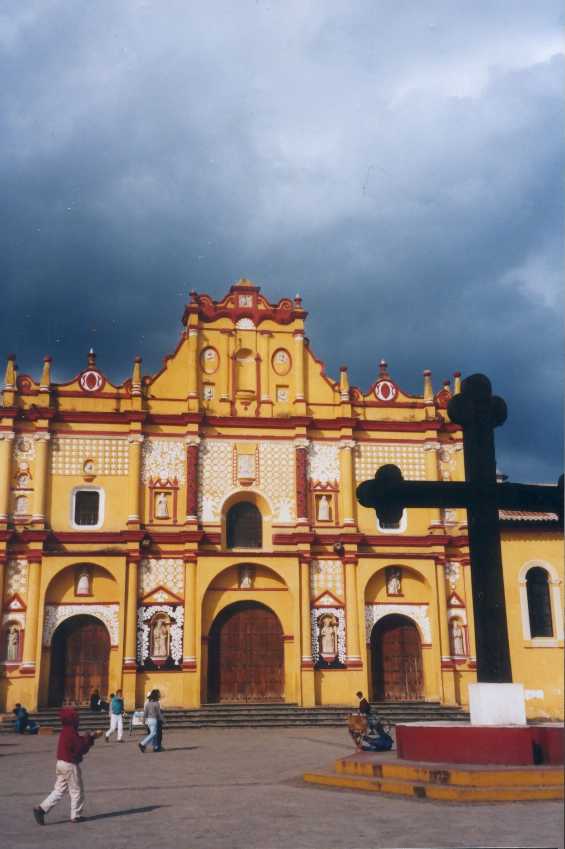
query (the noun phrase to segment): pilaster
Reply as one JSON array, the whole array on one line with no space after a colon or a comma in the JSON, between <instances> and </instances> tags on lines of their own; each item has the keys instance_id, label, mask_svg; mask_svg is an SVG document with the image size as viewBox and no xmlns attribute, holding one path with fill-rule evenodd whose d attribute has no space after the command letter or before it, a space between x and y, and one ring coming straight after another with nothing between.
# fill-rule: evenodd
<instances>
[{"instance_id":1,"label":"pilaster","mask_svg":"<svg viewBox=\"0 0 565 849\"><path fill-rule=\"evenodd\" d=\"M5 526L8 520L9 508L12 455L12 448L15 435L13 431L0 431L0 527Z\"/></svg>"},{"instance_id":2,"label":"pilaster","mask_svg":"<svg viewBox=\"0 0 565 849\"><path fill-rule=\"evenodd\" d=\"M125 641L123 667L123 682L122 686L126 708L130 710L134 708L136 703L137 637L138 578L139 553L135 552L129 552L127 562L127 584L125 630Z\"/></svg>"},{"instance_id":3,"label":"pilaster","mask_svg":"<svg viewBox=\"0 0 565 849\"><path fill-rule=\"evenodd\" d=\"M298 329L293 332L294 344L294 363L293 372L295 384L295 399L294 406L296 415L305 414L306 410L305 397L304 358L304 333L303 329Z\"/></svg>"},{"instance_id":4,"label":"pilaster","mask_svg":"<svg viewBox=\"0 0 565 849\"><path fill-rule=\"evenodd\" d=\"M312 653L311 618L310 593L310 555L303 553L300 557L300 599L301 621L301 671L302 693L302 707L314 706L316 702L315 691L315 677Z\"/></svg>"},{"instance_id":5,"label":"pilaster","mask_svg":"<svg viewBox=\"0 0 565 849\"><path fill-rule=\"evenodd\" d=\"M47 447L52 435L46 430L42 430L34 433L34 439L36 443L36 455L34 467L34 483L33 504L32 523L37 526L44 527L46 522L45 504L46 500L48 459L49 452Z\"/></svg>"},{"instance_id":6,"label":"pilaster","mask_svg":"<svg viewBox=\"0 0 565 849\"><path fill-rule=\"evenodd\" d=\"M128 512L127 525L139 526L141 513L140 508L141 480L141 455L144 438L141 433L131 433L128 437L129 471L128 480Z\"/></svg>"},{"instance_id":7,"label":"pilaster","mask_svg":"<svg viewBox=\"0 0 565 849\"><path fill-rule=\"evenodd\" d=\"M188 338L188 387L187 391L188 407L189 412L197 412L199 407L198 388L198 339L199 335L197 327L189 326L187 330Z\"/></svg>"},{"instance_id":8,"label":"pilaster","mask_svg":"<svg viewBox=\"0 0 565 849\"><path fill-rule=\"evenodd\" d=\"M20 668L20 674L33 676L36 672L37 643L40 600L41 561L39 556L32 558L28 556L29 569L28 576L27 603L22 661Z\"/></svg>"},{"instance_id":9,"label":"pilaster","mask_svg":"<svg viewBox=\"0 0 565 849\"><path fill-rule=\"evenodd\" d=\"M350 438L346 438L341 440L339 444L340 450L340 469L341 487L340 485L342 523L344 526L355 527L356 523L355 518L355 508L353 468L353 450L355 446L355 442Z\"/></svg>"},{"instance_id":10,"label":"pilaster","mask_svg":"<svg viewBox=\"0 0 565 849\"><path fill-rule=\"evenodd\" d=\"M186 523L196 526L198 519L198 507L199 489L198 466L200 437L195 434L186 436L187 454L187 488Z\"/></svg>"}]
</instances>

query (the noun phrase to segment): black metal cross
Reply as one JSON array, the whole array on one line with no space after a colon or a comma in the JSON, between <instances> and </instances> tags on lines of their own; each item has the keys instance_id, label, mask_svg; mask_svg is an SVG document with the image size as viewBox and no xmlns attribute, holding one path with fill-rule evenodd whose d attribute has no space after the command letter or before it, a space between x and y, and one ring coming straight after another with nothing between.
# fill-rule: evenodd
<instances>
[{"instance_id":1,"label":"black metal cross","mask_svg":"<svg viewBox=\"0 0 565 849\"><path fill-rule=\"evenodd\" d=\"M364 507L374 507L381 523L399 521L404 507L464 507L468 514L469 542L477 659L477 677L480 682L512 682L512 677L505 606L498 509L518 509L556 512L563 519L563 475L556 486L529 485L497 482L494 443L494 429L506 421L507 409L504 400L492 394L490 381L485 375L475 374L462 381L461 393L449 400L448 411L451 421L462 426L466 482L404 482L400 469L393 465L382 466L377 472L374 479L363 482L357 487L357 499Z\"/></svg>"}]
</instances>

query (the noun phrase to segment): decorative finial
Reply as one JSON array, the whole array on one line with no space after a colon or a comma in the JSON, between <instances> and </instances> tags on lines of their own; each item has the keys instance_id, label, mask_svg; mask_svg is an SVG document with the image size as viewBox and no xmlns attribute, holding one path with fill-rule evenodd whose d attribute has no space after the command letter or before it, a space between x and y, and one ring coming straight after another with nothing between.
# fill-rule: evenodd
<instances>
[{"instance_id":1,"label":"decorative finial","mask_svg":"<svg viewBox=\"0 0 565 849\"><path fill-rule=\"evenodd\" d=\"M381 359L379 363L379 373L380 377L383 377L388 376L388 364L386 360L382 359Z\"/></svg>"},{"instance_id":2,"label":"decorative finial","mask_svg":"<svg viewBox=\"0 0 565 849\"><path fill-rule=\"evenodd\" d=\"M44 359L39 391L42 393L48 393L50 389L51 377L51 367L52 357L47 355Z\"/></svg>"},{"instance_id":3,"label":"decorative finial","mask_svg":"<svg viewBox=\"0 0 565 849\"><path fill-rule=\"evenodd\" d=\"M424 381L423 391L423 395L424 401L433 401L433 395L432 374L431 370L425 369L423 373Z\"/></svg>"},{"instance_id":4,"label":"decorative finial","mask_svg":"<svg viewBox=\"0 0 565 849\"><path fill-rule=\"evenodd\" d=\"M461 391L461 373L460 371L456 371L453 376L454 378L454 394L459 394Z\"/></svg>"},{"instance_id":5,"label":"decorative finial","mask_svg":"<svg viewBox=\"0 0 565 849\"><path fill-rule=\"evenodd\" d=\"M88 359L87 357L88 366L94 368L96 365L96 355L94 349L91 347L88 352Z\"/></svg>"}]
</instances>

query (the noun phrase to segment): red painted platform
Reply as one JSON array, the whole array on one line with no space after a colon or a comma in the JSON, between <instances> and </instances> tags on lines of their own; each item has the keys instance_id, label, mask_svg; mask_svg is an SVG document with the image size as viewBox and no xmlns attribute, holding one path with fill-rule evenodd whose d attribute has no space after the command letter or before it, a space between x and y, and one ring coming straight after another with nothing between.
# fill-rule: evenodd
<instances>
[{"instance_id":1,"label":"red painted platform","mask_svg":"<svg viewBox=\"0 0 565 849\"><path fill-rule=\"evenodd\" d=\"M530 765L537 763L556 765L564 763L564 728L560 723L534 726L482 726L458 723L437 723L400 724L396 726L396 744L398 757L406 760L450 763L512 765Z\"/></svg>"}]
</instances>

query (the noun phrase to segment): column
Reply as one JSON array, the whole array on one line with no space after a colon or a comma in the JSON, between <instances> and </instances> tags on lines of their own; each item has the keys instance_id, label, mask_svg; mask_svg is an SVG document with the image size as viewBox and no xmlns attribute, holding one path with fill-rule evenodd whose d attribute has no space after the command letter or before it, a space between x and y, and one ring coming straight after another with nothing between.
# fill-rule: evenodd
<instances>
[{"instance_id":1,"label":"column","mask_svg":"<svg viewBox=\"0 0 565 849\"><path fill-rule=\"evenodd\" d=\"M142 447L144 439L143 435L138 433L128 435L128 463L129 467L128 480L128 513L127 524L138 524L140 521L140 490L141 468L141 459Z\"/></svg>"},{"instance_id":2,"label":"column","mask_svg":"<svg viewBox=\"0 0 565 849\"><path fill-rule=\"evenodd\" d=\"M0 431L0 524L6 523L8 519L10 491L11 470L12 448L15 435L13 431Z\"/></svg>"},{"instance_id":3,"label":"column","mask_svg":"<svg viewBox=\"0 0 565 849\"><path fill-rule=\"evenodd\" d=\"M456 702L452 668L447 609L447 590L445 578L445 564L436 561L435 571L436 589L436 600L438 615L438 631L440 648L441 670L439 691L441 700L452 704Z\"/></svg>"},{"instance_id":4,"label":"column","mask_svg":"<svg viewBox=\"0 0 565 849\"><path fill-rule=\"evenodd\" d=\"M233 331L227 330L220 331L222 332L224 339L224 351L222 355L221 376L222 384L220 390L220 400L225 401L230 399L230 377L232 369L231 350L231 342L233 335Z\"/></svg>"},{"instance_id":5,"label":"column","mask_svg":"<svg viewBox=\"0 0 565 849\"><path fill-rule=\"evenodd\" d=\"M136 707L137 637L138 566L139 558L138 552L129 552L126 565L127 573L126 578L125 611L124 647L122 685L124 700L126 709L131 710Z\"/></svg>"},{"instance_id":6,"label":"column","mask_svg":"<svg viewBox=\"0 0 565 849\"><path fill-rule=\"evenodd\" d=\"M296 483L296 500L297 524L308 524L307 484L307 452L308 440L304 438L295 439L296 465L296 471L295 475Z\"/></svg>"},{"instance_id":7,"label":"column","mask_svg":"<svg viewBox=\"0 0 565 849\"><path fill-rule=\"evenodd\" d=\"M350 669L362 669L362 660L360 654L357 584L356 578L357 558L352 555L347 555L343 558L345 575L346 615L346 633L347 667Z\"/></svg>"},{"instance_id":8,"label":"column","mask_svg":"<svg viewBox=\"0 0 565 849\"><path fill-rule=\"evenodd\" d=\"M269 331L259 331L259 336L260 352L262 363L261 392L261 396L260 400L262 404L272 404L271 393L271 364L270 360L271 356L270 343L270 338L274 335Z\"/></svg>"},{"instance_id":9,"label":"column","mask_svg":"<svg viewBox=\"0 0 565 849\"><path fill-rule=\"evenodd\" d=\"M33 436L36 443L36 456L34 466L34 483L33 504L32 523L45 524L46 517L45 510L47 479L48 455L48 443L51 437L47 431L40 431Z\"/></svg>"},{"instance_id":10,"label":"column","mask_svg":"<svg viewBox=\"0 0 565 849\"><path fill-rule=\"evenodd\" d=\"M3 607L4 597L4 590L6 577L7 565L7 553L4 551L0 553L0 611Z\"/></svg>"},{"instance_id":11,"label":"column","mask_svg":"<svg viewBox=\"0 0 565 849\"><path fill-rule=\"evenodd\" d=\"M195 672L197 669L196 646L196 613L197 609L196 586L196 562L194 556L185 561L185 589L183 651L183 658L182 667L184 671Z\"/></svg>"},{"instance_id":12,"label":"column","mask_svg":"<svg viewBox=\"0 0 565 849\"><path fill-rule=\"evenodd\" d=\"M37 634L39 614L41 565L40 559L28 560L28 580L27 603L22 661L20 668L20 675L34 675L36 670Z\"/></svg>"},{"instance_id":13,"label":"column","mask_svg":"<svg viewBox=\"0 0 565 849\"><path fill-rule=\"evenodd\" d=\"M426 442L424 443L425 461L425 472L427 481L435 481L439 480L438 465L438 453L441 447L439 442L433 438L435 434L428 432L426 435ZM435 507L428 508L430 519L430 527L435 527L442 525L443 521L440 509Z\"/></svg>"},{"instance_id":14,"label":"column","mask_svg":"<svg viewBox=\"0 0 565 849\"><path fill-rule=\"evenodd\" d=\"M316 704L315 691L315 684L312 651L311 620L310 591L310 556L301 556L300 563L300 607L301 629L301 668L302 690L302 706L312 706Z\"/></svg>"},{"instance_id":15,"label":"column","mask_svg":"<svg viewBox=\"0 0 565 849\"><path fill-rule=\"evenodd\" d=\"M355 446L355 442L350 439L343 439L340 443L340 473L341 483L340 487L342 512L342 524L345 526L355 526L354 488L353 471L353 450Z\"/></svg>"},{"instance_id":16,"label":"column","mask_svg":"<svg viewBox=\"0 0 565 849\"><path fill-rule=\"evenodd\" d=\"M198 366L197 359L198 353L197 349L198 345L198 330L194 327L188 327L188 385L187 394L189 411L197 411L199 406L198 399Z\"/></svg>"},{"instance_id":17,"label":"column","mask_svg":"<svg viewBox=\"0 0 565 849\"><path fill-rule=\"evenodd\" d=\"M302 330L296 330L293 335L294 339L294 360L293 369L295 384L295 401L299 403L299 406L304 406L305 398L304 363L304 334Z\"/></svg>"},{"instance_id":18,"label":"column","mask_svg":"<svg viewBox=\"0 0 565 849\"><path fill-rule=\"evenodd\" d=\"M198 519L198 501L199 489L198 470L199 448L200 438L195 435L186 437L187 451L187 494L186 517L186 522L193 523L197 523Z\"/></svg>"}]
</instances>

